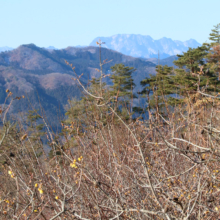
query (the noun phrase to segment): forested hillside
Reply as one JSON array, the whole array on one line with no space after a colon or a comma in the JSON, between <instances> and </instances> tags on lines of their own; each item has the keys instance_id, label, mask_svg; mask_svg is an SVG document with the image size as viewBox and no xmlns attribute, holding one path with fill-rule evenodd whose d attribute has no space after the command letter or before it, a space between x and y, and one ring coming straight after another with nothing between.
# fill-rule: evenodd
<instances>
[{"instance_id":1,"label":"forested hillside","mask_svg":"<svg viewBox=\"0 0 220 220\"><path fill-rule=\"evenodd\" d=\"M63 117L65 112L65 106L70 98L80 98L82 89L71 79L75 76L70 67L65 64L65 60L71 63L75 68L76 73L79 75L84 74L81 78L83 84L87 85L92 78L100 76L100 73L95 69L99 68L99 48L92 47L78 48L69 47L62 50L47 50L31 44L29 45L23 45L14 50L0 53L0 81L1 85L0 94L0 102L3 104L7 95L5 91L8 88L15 96L20 96L24 95L26 98L22 99L18 102L14 102L10 112L16 114L19 112L27 112L27 110L39 109L43 108L47 117L51 123L55 122L58 123L59 119ZM123 63L128 66L132 66L137 69L132 76L136 84L139 85L142 78L155 73L155 64L148 61L143 60L123 55L123 54L107 49L102 49L102 60L108 59L105 65L103 65L103 72L106 74L112 70L109 68L117 63Z\"/></svg>"}]
</instances>

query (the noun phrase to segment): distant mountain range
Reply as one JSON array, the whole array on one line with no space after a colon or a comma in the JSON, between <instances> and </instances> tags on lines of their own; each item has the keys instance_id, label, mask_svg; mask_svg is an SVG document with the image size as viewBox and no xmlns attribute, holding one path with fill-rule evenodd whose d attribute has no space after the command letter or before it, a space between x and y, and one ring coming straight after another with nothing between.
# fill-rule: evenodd
<instances>
[{"instance_id":1,"label":"distant mountain range","mask_svg":"<svg viewBox=\"0 0 220 220\"><path fill-rule=\"evenodd\" d=\"M50 46L44 49L54 50L56 50L58 49L53 46Z\"/></svg>"},{"instance_id":2,"label":"distant mountain range","mask_svg":"<svg viewBox=\"0 0 220 220\"><path fill-rule=\"evenodd\" d=\"M10 51L11 50L16 49L14 48L13 48L6 46L4 47L0 47L0 52ZM47 49L52 50L56 50L58 49L53 46L49 46L49 47L44 48Z\"/></svg>"},{"instance_id":3,"label":"distant mountain range","mask_svg":"<svg viewBox=\"0 0 220 220\"><path fill-rule=\"evenodd\" d=\"M0 52L9 51L15 49L7 46L4 47L0 47Z\"/></svg>"},{"instance_id":4,"label":"distant mountain range","mask_svg":"<svg viewBox=\"0 0 220 220\"><path fill-rule=\"evenodd\" d=\"M158 58L158 52L160 59L162 59L179 54L187 51L189 47L194 48L202 45L195 40L191 39L183 42L178 40L173 40L169 38L164 37L158 40L154 40L151 36L147 35L146 36L137 34L119 34L109 37L97 37L91 42L89 46L97 46L96 42L100 40L106 43L101 46L108 49L111 49L129 56L143 58ZM0 47L0 52L12 50L14 48L8 47ZM50 46L44 49L55 50L59 50L53 46ZM77 45L76 48L83 48L88 46L83 46Z\"/></svg>"},{"instance_id":5,"label":"distant mountain range","mask_svg":"<svg viewBox=\"0 0 220 220\"><path fill-rule=\"evenodd\" d=\"M133 34L119 34L109 37L98 37L93 40L90 44L90 46L97 46L96 42L100 40L106 43L102 45L103 47L117 51L129 56L147 58L157 58L159 53L160 59L162 59L179 54L187 51L189 47L194 48L202 45L193 39L188 40L184 42L164 37L158 40L154 40L151 36L147 35L146 36Z\"/></svg>"}]
</instances>

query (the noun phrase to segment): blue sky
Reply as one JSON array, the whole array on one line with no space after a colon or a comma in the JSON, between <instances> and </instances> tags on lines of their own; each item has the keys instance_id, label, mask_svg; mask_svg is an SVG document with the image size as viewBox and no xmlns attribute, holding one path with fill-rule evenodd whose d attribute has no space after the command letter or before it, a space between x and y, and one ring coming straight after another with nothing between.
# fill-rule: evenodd
<instances>
[{"instance_id":1,"label":"blue sky","mask_svg":"<svg viewBox=\"0 0 220 220\"><path fill-rule=\"evenodd\" d=\"M201 43L208 41L209 34L214 25L220 23L220 0L124 0L0 0L0 47L4 46L17 47L22 44L33 43L41 47L54 46L57 48L64 48L68 46L87 45L96 37L101 36L111 36L117 34L134 34L149 35L155 39L166 37L176 40L184 41L192 38Z\"/></svg>"}]
</instances>

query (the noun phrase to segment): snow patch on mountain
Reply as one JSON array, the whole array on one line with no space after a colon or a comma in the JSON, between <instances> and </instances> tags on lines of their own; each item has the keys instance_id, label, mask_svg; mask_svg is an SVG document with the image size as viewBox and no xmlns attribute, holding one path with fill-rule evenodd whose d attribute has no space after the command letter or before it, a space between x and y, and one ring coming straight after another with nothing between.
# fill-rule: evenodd
<instances>
[{"instance_id":1,"label":"snow patch on mountain","mask_svg":"<svg viewBox=\"0 0 220 220\"><path fill-rule=\"evenodd\" d=\"M7 46L3 46L5 47L0 47L0 52L3 52L12 50L15 49Z\"/></svg>"},{"instance_id":2,"label":"snow patch on mountain","mask_svg":"<svg viewBox=\"0 0 220 220\"><path fill-rule=\"evenodd\" d=\"M202 45L193 39L188 40L184 42L177 40L173 40L169 38L164 37L158 40L154 40L151 36L147 35L146 36L138 34L139 35L133 34L119 34L109 37L98 37L93 40L90 44L90 46L97 46L96 42L100 40L106 44L101 45L105 48L114 50L130 56L137 57L150 58L157 57L159 51L161 59L180 54L187 51L189 47L194 48Z\"/></svg>"}]
</instances>

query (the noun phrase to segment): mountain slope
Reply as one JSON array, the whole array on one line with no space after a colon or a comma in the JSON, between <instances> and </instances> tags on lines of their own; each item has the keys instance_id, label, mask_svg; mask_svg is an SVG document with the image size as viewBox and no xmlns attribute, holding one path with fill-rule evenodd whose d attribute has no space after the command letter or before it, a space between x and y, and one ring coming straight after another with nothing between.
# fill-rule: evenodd
<instances>
[{"instance_id":1,"label":"mountain slope","mask_svg":"<svg viewBox=\"0 0 220 220\"><path fill-rule=\"evenodd\" d=\"M144 60L149 61L157 65L159 64L158 63L160 64L159 65L165 65L176 68L176 67L173 62L174 61L178 59L179 58L175 55L173 56L172 56L162 59L159 60L159 63L158 60L158 58L148 58Z\"/></svg>"},{"instance_id":2,"label":"mountain slope","mask_svg":"<svg viewBox=\"0 0 220 220\"><path fill-rule=\"evenodd\" d=\"M109 37L98 37L93 40L90 44L90 46L97 46L96 42L100 39L104 42L103 47L110 49L115 50L124 54L135 57L152 58L158 57L158 51L159 51L161 59L178 54L179 54L188 50L188 46L194 48L200 46L200 44L195 40L191 39L187 41L183 42L164 37L158 40L154 40L153 38L148 35L147 36L131 34L125 35L127 34L119 34Z\"/></svg>"},{"instance_id":3,"label":"mountain slope","mask_svg":"<svg viewBox=\"0 0 220 220\"><path fill-rule=\"evenodd\" d=\"M0 53L0 102L3 103L6 96L5 90L8 89L16 96L26 95L26 98L14 102L11 113L17 114L19 112L27 112L27 110L32 108L41 109L42 106L50 122L56 124L58 117L62 117L65 111L65 106L70 98L74 97L79 98L82 94L81 89L72 78L75 76L71 68L65 64L65 60L72 64L75 68L76 73L79 75L83 74L81 80L85 85L94 77L99 77L100 73L95 69L99 67L99 48L95 47L91 47L78 48L70 47L60 50L50 50L38 47L33 44L23 45L14 50ZM122 63L128 66L132 66L137 69L133 75L133 77L138 89L140 81L147 76L155 73L155 64L145 60L127 56L115 51L104 48L102 48L102 60L108 59L112 61L103 66L104 73L110 73L110 67L118 63Z\"/></svg>"}]
</instances>

